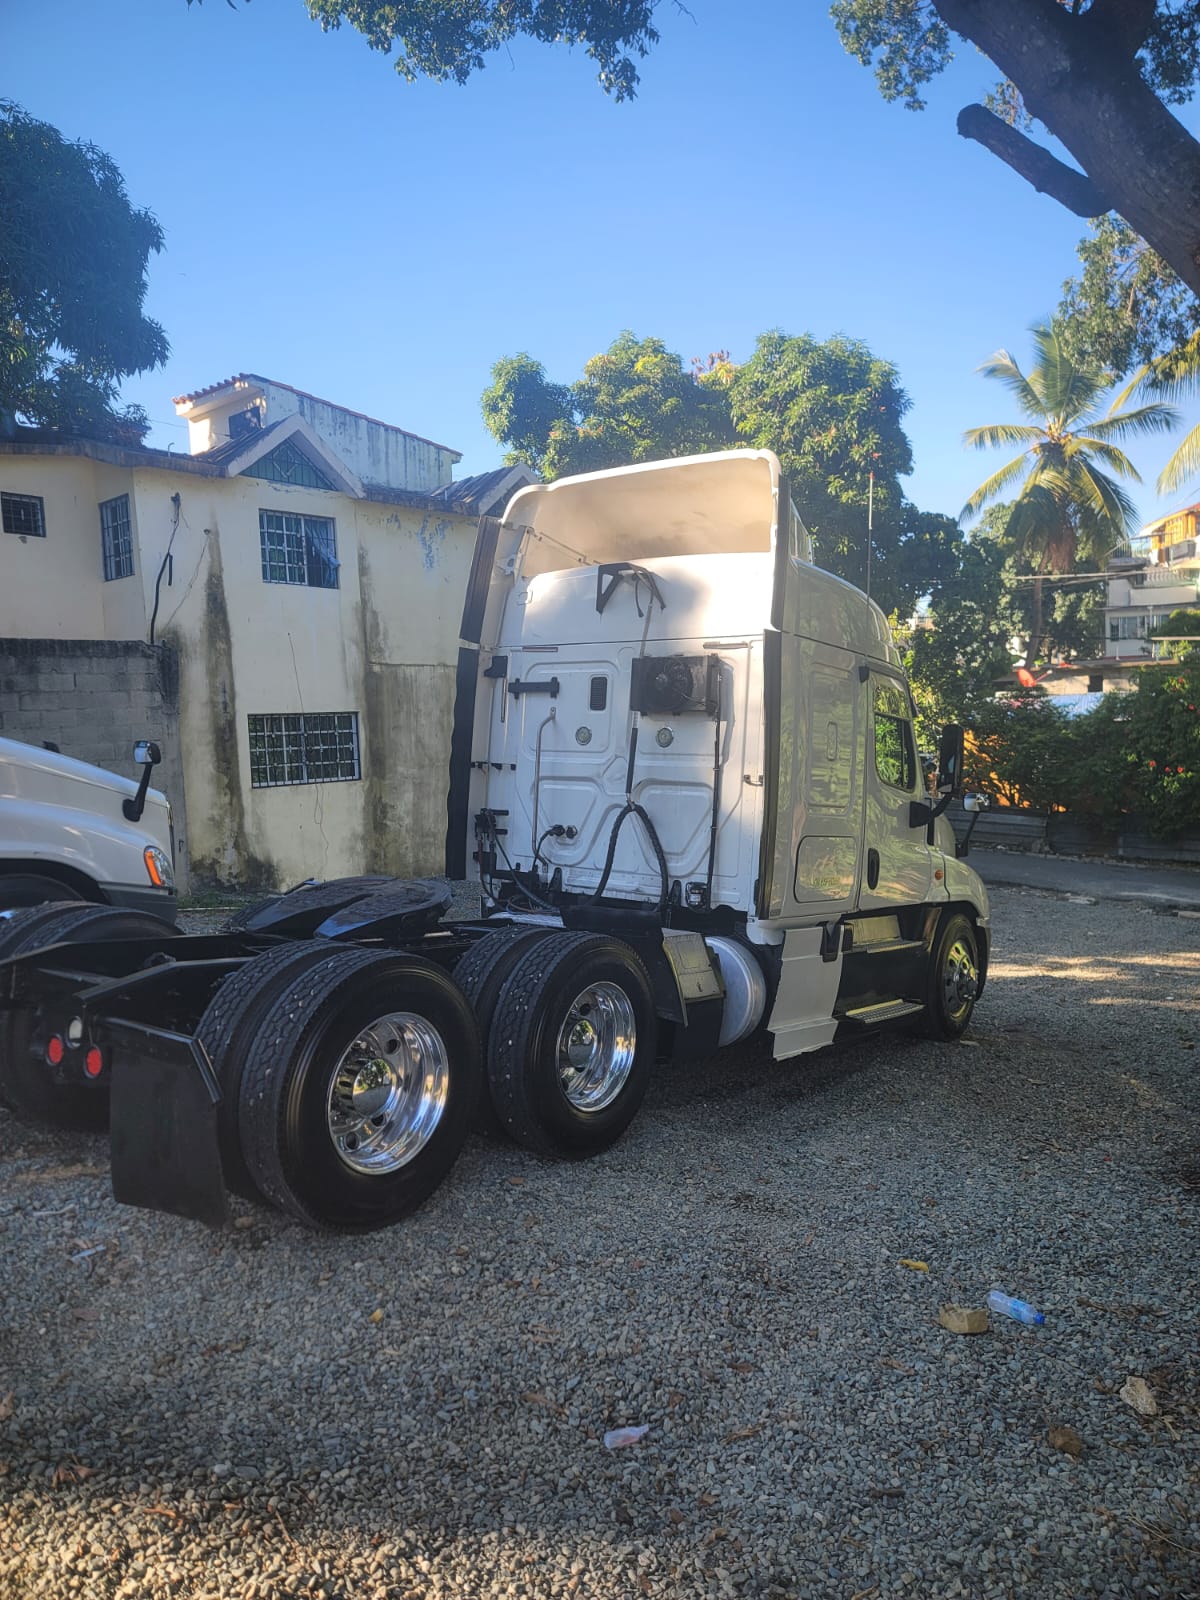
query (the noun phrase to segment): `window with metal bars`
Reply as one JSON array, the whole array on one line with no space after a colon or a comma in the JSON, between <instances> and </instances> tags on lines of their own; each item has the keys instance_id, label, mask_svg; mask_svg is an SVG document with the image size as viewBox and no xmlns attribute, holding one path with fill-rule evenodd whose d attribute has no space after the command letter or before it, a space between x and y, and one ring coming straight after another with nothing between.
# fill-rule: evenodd
<instances>
[{"instance_id":1,"label":"window with metal bars","mask_svg":"<svg viewBox=\"0 0 1200 1600\"><path fill-rule=\"evenodd\" d=\"M281 483L332 491L337 487L310 459L288 439L242 471L244 475Z\"/></svg>"},{"instance_id":2,"label":"window with metal bars","mask_svg":"<svg viewBox=\"0 0 1200 1600\"><path fill-rule=\"evenodd\" d=\"M338 588L339 584L335 523L330 519L259 510L262 575L264 582Z\"/></svg>"},{"instance_id":3,"label":"window with metal bars","mask_svg":"<svg viewBox=\"0 0 1200 1600\"><path fill-rule=\"evenodd\" d=\"M249 714L248 723L252 788L360 780L358 713Z\"/></svg>"},{"instance_id":4,"label":"window with metal bars","mask_svg":"<svg viewBox=\"0 0 1200 1600\"><path fill-rule=\"evenodd\" d=\"M0 516L4 532L21 536L45 538L46 534L44 514L44 501L42 497L18 493L2 492L0 496Z\"/></svg>"},{"instance_id":5,"label":"window with metal bars","mask_svg":"<svg viewBox=\"0 0 1200 1600\"><path fill-rule=\"evenodd\" d=\"M101 522L103 575L106 582L131 576L134 570L129 495L122 495L99 504Z\"/></svg>"}]
</instances>

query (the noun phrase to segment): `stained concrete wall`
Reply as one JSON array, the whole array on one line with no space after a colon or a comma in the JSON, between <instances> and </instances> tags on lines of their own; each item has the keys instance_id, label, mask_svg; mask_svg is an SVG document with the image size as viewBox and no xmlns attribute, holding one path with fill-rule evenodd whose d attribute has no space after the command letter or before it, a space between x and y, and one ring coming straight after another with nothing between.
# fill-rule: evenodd
<instances>
[{"instance_id":1,"label":"stained concrete wall","mask_svg":"<svg viewBox=\"0 0 1200 1600\"><path fill-rule=\"evenodd\" d=\"M268 888L375 869L419 876L443 870L452 696L460 616L476 531L473 518L438 516L333 492L281 485L250 477L220 478L156 467L118 467L59 456L7 456L0 450L0 485L47 498L47 540L26 541L43 549L6 552L16 536L0 537L0 556L21 563L20 590L10 604L0 584L1 633L40 640L56 633L55 619L77 587L86 592L73 619L109 640L148 640L152 616L156 639L173 645L179 668L179 727L163 741L182 761L193 882ZM300 712L358 713L362 779L261 789L251 785L248 716ZM264 509L333 518L340 566L337 589L263 582L258 513ZM98 577L98 500L129 492L135 532L135 576L105 585Z\"/></svg>"},{"instance_id":2,"label":"stained concrete wall","mask_svg":"<svg viewBox=\"0 0 1200 1600\"><path fill-rule=\"evenodd\" d=\"M176 846L175 861L177 885L185 893L189 884L185 783L180 737L178 660L170 645L150 646L141 642L79 639L0 638L0 735L39 746L50 740L65 754L133 779L140 774L131 757L134 741L150 738L160 743L164 760L155 770L153 784L167 795L172 807Z\"/></svg>"}]
</instances>

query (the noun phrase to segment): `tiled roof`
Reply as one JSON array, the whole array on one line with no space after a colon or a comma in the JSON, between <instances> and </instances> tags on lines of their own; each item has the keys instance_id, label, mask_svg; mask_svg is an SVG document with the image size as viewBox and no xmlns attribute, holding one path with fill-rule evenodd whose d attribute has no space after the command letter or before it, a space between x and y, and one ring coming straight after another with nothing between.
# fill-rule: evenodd
<instances>
[{"instance_id":1,"label":"tiled roof","mask_svg":"<svg viewBox=\"0 0 1200 1600\"><path fill-rule=\"evenodd\" d=\"M536 481L532 473L524 469L509 466L454 481L430 492L427 497L433 501L445 503L448 508L482 515L503 507L496 507L497 500L502 496L505 502L525 483Z\"/></svg>"},{"instance_id":2,"label":"tiled roof","mask_svg":"<svg viewBox=\"0 0 1200 1600\"><path fill-rule=\"evenodd\" d=\"M270 424L264 428L251 430L238 437L230 439L197 454L198 459L223 467L240 455L253 443L268 437L290 419L284 418Z\"/></svg>"},{"instance_id":3,"label":"tiled roof","mask_svg":"<svg viewBox=\"0 0 1200 1600\"><path fill-rule=\"evenodd\" d=\"M173 405L190 405L223 389L239 384L269 386L287 391L302 399L328 406L345 414L417 440L461 459L461 452L408 430L299 389L292 385L251 373L236 374L200 389L174 398Z\"/></svg>"},{"instance_id":4,"label":"tiled roof","mask_svg":"<svg viewBox=\"0 0 1200 1600\"><path fill-rule=\"evenodd\" d=\"M220 390L234 385L240 382L248 383L253 382L260 383L267 381L248 373L239 373L193 392L174 397L172 403L176 405L191 404Z\"/></svg>"}]
</instances>

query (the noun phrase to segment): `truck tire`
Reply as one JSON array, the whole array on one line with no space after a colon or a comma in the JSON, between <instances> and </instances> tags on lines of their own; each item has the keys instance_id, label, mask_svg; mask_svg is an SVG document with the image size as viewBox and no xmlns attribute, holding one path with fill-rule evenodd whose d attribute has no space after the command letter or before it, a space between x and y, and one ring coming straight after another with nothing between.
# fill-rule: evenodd
<instances>
[{"instance_id":1,"label":"truck tire","mask_svg":"<svg viewBox=\"0 0 1200 1600\"><path fill-rule=\"evenodd\" d=\"M978 938L973 922L962 912L953 912L944 916L935 939L928 974L925 1012L920 1021L920 1031L927 1037L944 1040L954 1040L962 1037L970 1022L979 988L979 951Z\"/></svg>"},{"instance_id":2,"label":"truck tire","mask_svg":"<svg viewBox=\"0 0 1200 1600\"><path fill-rule=\"evenodd\" d=\"M72 887L57 879L42 874L30 873L0 873L0 912L55 902L78 903L86 898Z\"/></svg>"},{"instance_id":3,"label":"truck tire","mask_svg":"<svg viewBox=\"0 0 1200 1600\"><path fill-rule=\"evenodd\" d=\"M253 1182L266 1200L309 1226L351 1232L375 1229L396 1222L423 1203L448 1173L464 1144L479 1090L481 1059L478 1030L468 1003L451 976L431 962L414 955L333 947L325 958L294 978L277 996L248 1041L239 1094L238 1115L242 1154Z\"/></svg>"},{"instance_id":4,"label":"truck tire","mask_svg":"<svg viewBox=\"0 0 1200 1600\"><path fill-rule=\"evenodd\" d=\"M261 1197L243 1158L238 1121L241 1081L246 1059L246 1045L278 994L305 971L330 954L332 947L327 941L313 940L284 945L254 957L223 980L214 993L199 1022L196 1037L208 1054L222 1090L223 1099L218 1109L218 1137L226 1188L243 1198L257 1201Z\"/></svg>"},{"instance_id":5,"label":"truck tire","mask_svg":"<svg viewBox=\"0 0 1200 1600\"><path fill-rule=\"evenodd\" d=\"M620 940L595 933L555 933L526 952L504 984L493 1014L487 1045L487 1073L492 1102L503 1125L518 1143L541 1154L580 1158L608 1148L625 1131L644 1099L656 1048L657 1022L650 980L636 951Z\"/></svg>"},{"instance_id":6,"label":"truck tire","mask_svg":"<svg viewBox=\"0 0 1200 1600\"><path fill-rule=\"evenodd\" d=\"M472 1007L485 1047L497 1001L504 984L514 968L531 947L556 930L540 926L517 926L500 929L479 940L461 957L454 970L454 976ZM507 1131L492 1104L488 1082L484 1079L473 1123L476 1131L495 1138L508 1138Z\"/></svg>"},{"instance_id":7,"label":"truck tire","mask_svg":"<svg viewBox=\"0 0 1200 1600\"><path fill-rule=\"evenodd\" d=\"M81 1129L104 1128L108 1118L108 1088L103 1084L57 1082L44 1056L45 1039L56 1030L51 1022L32 1008L0 1012L0 1102L23 1117ZM30 907L0 922L0 961L60 943L86 944L126 938L179 937L179 929L149 913L77 902Z\"/></svg>"}]
</instances>

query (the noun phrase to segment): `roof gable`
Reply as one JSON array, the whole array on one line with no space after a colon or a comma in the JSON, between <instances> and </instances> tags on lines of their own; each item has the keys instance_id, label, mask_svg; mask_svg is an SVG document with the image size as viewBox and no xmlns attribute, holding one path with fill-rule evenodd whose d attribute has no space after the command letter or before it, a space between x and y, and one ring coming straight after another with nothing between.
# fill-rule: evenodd
<instances>
[{"instance_id":1,"label":"roof gable","mask_svg":"<svg viewBox=\"0 0 1200 1600\"><path fill-rule=\"evenodd\" d=\"M303 487L333 490L337 487L292 439L283 441L256 461L242 469L243 475L257 477L268 481Z\"/></svg>"},{"instance_id":2,"label":"roof gable","mask_svg":"<svg viewBox=\"0 0 1200 1600\"><path fill-rule=\"evenodd\" d=\"M366 497L362 481L320 437L307 421L298 412L261 430L253 431L203 454L209 459L220 458L226 476L250 475L274 482L337 491L359 499Z\"/></svg>"}]
</instances>

